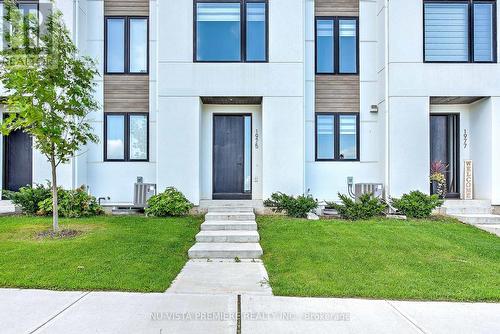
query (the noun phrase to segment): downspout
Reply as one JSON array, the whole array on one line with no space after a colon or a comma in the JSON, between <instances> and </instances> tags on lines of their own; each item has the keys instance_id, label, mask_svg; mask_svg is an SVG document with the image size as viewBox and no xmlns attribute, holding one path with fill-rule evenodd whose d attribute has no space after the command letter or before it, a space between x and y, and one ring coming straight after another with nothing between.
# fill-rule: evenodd
<instances>
[{"instance_id":1,"label":"downspout","mask_svg":"<svg viewBox=\"0 0 500 334\"><path fill-rule=\"evenodd\" d=\"M79 0L73 0L73 40L75 44L78 48L80 47L79 42L78 35L79 37L79 17L78 13L79 5ZM76 157L72 157L72 189L76 189L77 187L77 176L78 170L77 159Z\"/></svg>"},{"instance_id":2,"label":"downspout","mask_svg":"<svg viewBox=\"0 0 500 334\"><path fill-rule=\"evenodd\" d=\"M386 184L385 199L388 203L390 199L390 188L391 184L390 179L390 114L389 91L389 35L389 0L384 0L384 4L386 12L384 26L384 36L385 40L384 61L385 71L384 75L385 79L385 97L385 123L385 182Z\"/></svg>"}]
</instances>

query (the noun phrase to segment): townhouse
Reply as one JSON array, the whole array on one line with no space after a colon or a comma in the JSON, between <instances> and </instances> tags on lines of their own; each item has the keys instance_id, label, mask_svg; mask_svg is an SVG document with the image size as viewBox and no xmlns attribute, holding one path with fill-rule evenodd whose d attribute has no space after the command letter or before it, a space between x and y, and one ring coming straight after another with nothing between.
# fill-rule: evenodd
<instances>
[{"instance_id":1,"label":"townhouse","mask_svg":"<svg viewBox=\"0 0 500 334\"><path fill-rule=\"evenodd\" d=\"M398 196L411 190L430 192L429 169L432 161L442 161L447 165L448 197L464 198L465 160L473 163L473 196L500 206L500 67L497 63L497 1L370 0L59 0L55 3L62 11L81 53L96 58L99 68L96 96L102 107L89 116L101 142L84 147L81 153L61 169L59 178L65 188L87 184L92 194L116 202L132 202L134 182L139 175L146 183L154 183L160 191L169 186L176 186L197 206L216 200L253 200L258 204L276 190L291 194L310 193L320 200L336 200L338 192L347 193L349 183L373 183L383 185L385 196ZM2 189L15 189L24 184L44 182L49 176L49 170L42 156L31 149L30 139L20 132L2 139ZM48 0L20 1L21 10L34 10L48 4Z\"/></svg>"}]
</instances>

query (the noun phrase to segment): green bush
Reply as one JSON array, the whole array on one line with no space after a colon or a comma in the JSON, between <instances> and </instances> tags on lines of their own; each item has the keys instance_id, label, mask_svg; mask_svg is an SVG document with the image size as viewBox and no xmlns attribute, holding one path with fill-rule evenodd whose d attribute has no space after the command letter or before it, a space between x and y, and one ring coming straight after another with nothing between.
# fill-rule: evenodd
<instances>
[{"instance_id":1,"label":"green bush","mask_svg":"<svg viewBox=\"0 0 500 334\"><path fill-rule=\"evenodd\" d=\"M74 218L87 217L101 215L104 213L103 208L98 203L95 197L88 194L85 186L82 186L74 190L65 190L61 188L58 189L58 212L61 217ZM42 215L52 215L52 195L50 197L40 202L37 214Z\"/></svg>"},{"instance_id":2,"label":"green bush","mask_svg":"<svg viewBox=\"0 0 500 334\"><path fill-rule=\"evenodd\" d=\"M145 211L147 215L152 216L160 217L175 216L179 216L186 215L193 206L180 191L173 187L168 187L164 192L159 194L152 197L148 200L148 206Z\"/></svg>"},{"instance_id":3,"label":"green bush","mask_svg":"<svg viewBox=\"0 0 500 334\"><path fill-rule=\"evenodd\" d=\"M296 197L277 192L272 194L270 199L266 200L263 204L267 207L271 207L274 212L283 212L292 217L299 218L305 218L309 212L318 207L317 201L309 195L303 195Z\"/></svg>"},{"instance_id":4,"label":"green bush","mask_svg":"<svg viewBox=\"0 0 500 334\"><path fill-rule=\"evenodd\" d=\"M21 207L24 213L28 215L35 215L39 208L38 204L46 199L51 197L51 188L49 183L46 188L44 185L38 184L40 185L33 186L29 185L25 187L21 187L18 192L4 191L5 197L10 200L16 205Z\"/></svg>"},{"instance_id":5,"label":"green bush","mask_svg":"<svg viewBox=\"0 0 500 334\"><path fill-rule=\"evenodd\" d=\"M400 199L395 198L391 199L391 203L393 207L403 214L410 218L425 218L429 217L434 209L441 206L445 202L440 199L438 195L433 195L429 196L419 191L413 191L408 194L404 194Z\"/></svg>"},{"instance_id":6,"label":"green bush","mask_svg":"<svg viewBox=\"0 0 500 334\"><path fill-rule=\"evenodd\" d=\"M358 199L354 200L347 196L339 193L338 195L343 204L339 204L334 202L327 202L327 207L331 208L336 210L342 218L350 220L359 220L368 219L382 214L388 206L380 200L369 193L361 195Z\"/></svg>"}]
</instances>

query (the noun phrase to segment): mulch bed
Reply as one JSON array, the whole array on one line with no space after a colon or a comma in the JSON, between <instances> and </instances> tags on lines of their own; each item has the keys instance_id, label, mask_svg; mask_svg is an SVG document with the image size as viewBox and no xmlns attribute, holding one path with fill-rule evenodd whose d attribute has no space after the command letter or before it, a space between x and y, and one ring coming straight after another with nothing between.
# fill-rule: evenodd
<instances>
[{"instance_id":1,"label":"mulch bed","mask_svg":"<svg viewBox=\"0 0 500 334\"><path fill-rule=\"evenodd\" d=\"M83 233L82 231L67 229L65 229L58 232L55 232L51 230L49 231L44 231L40 232L36 235L38 239L60 239L73 238Z\"/></svg>"}]
</instances>

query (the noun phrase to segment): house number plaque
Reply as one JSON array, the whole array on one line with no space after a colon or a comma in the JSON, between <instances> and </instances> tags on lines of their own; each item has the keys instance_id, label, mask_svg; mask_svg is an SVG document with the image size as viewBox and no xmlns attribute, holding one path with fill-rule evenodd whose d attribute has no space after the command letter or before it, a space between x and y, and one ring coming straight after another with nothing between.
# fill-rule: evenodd
<instances>
[{"instance_id":1,"label":"house number plaque","mask_svg":"<svg viewBox=\"0 0 500 334\"><path fill-rule=\"evenodd\" d=\"M465 160L464 165L465 163L464 174L464 199L467 200L472 200L473 198L473 164L472 160Z\"/></svg>"}]
</instances>

